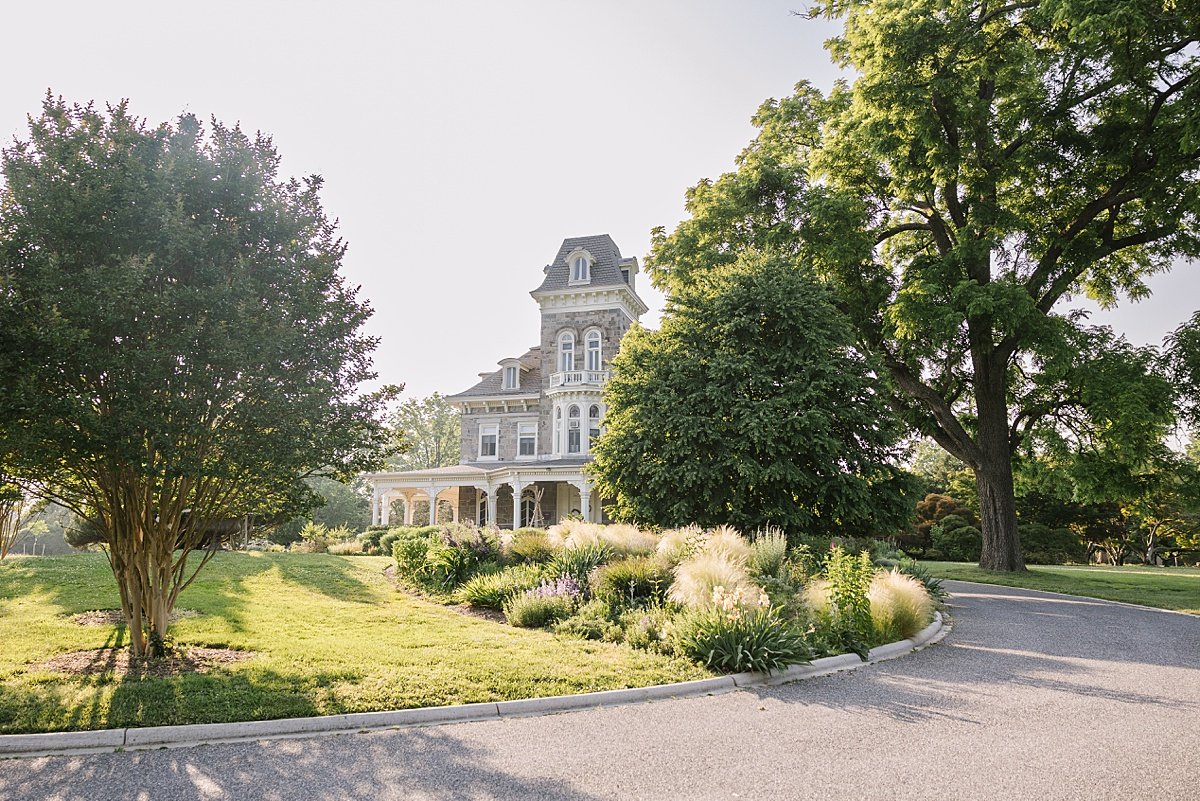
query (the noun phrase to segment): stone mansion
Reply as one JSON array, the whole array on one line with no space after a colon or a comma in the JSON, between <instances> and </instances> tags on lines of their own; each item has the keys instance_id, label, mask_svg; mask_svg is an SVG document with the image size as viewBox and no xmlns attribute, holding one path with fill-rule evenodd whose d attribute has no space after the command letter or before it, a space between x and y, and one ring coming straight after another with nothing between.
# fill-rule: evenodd
<instances>
[{"instance_id":1,"label":"stone mansion","mask_svg":"<svg viewBox=\"0 0 1200 801\"><path fill-rule=\"evenodd\" d=\"M500 360L498 370L478 374L481 380L469 389L447 398L461 410L461 465L424 470L376 473L366 476L373 487L372 523L386 525L392 522L393 509L402 506L404 522L411 525L415 506L421 502L441 511L436 521L461 520L507 528L551 524L574 512L593 522L605 522L599 498L595 497L583 467L590 459L590 444L600 434L605 411L601 392L609 376L609 365L623 335L648 308L636 293L637 258L624 258L609 235L600 235L565 239L552 262L545 267L542 284L530 293L541 309L540 342L521 355Z\"/></svg>"}]
</instances>

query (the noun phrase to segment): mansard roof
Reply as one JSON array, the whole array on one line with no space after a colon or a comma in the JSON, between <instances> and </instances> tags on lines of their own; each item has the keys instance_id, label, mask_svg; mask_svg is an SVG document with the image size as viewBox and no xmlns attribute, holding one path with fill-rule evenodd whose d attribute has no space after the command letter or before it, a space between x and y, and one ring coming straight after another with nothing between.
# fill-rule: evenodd
<instances>
[{"instance_id":1,"label":"mansard roof","mask_svg":"<svg viewBox=\"0 0 1200 801\"><path fill-rule=\"evenodd\" d=\"M453 395L447 396L447 400L463 399L473 397L485 397L510 395L517 396L535 394L541 392L540 346L534 346L518 359L522 368L519 372L517 388L503 389L503 368L489 373L481 374L481 381L464 391Z\"/></svg>"},{"instance_id":2,"label":"mansard roof","mask_svg":"<svg viewBox=\"0 0 1200 801\"><path fill-rule=\"evenodd\" d=\"M590 280L585 286L621 285L626 283L621 273L621 268L636 265L636 258L623 258L616 244L608 234L591 236L577 237L564 239L555 257L544 269L545 277L542 283L534 292L550 291L569 288L569 266L566 258L573 252L580 249L585 250L594 258L590 273Z\"/></svg>"}]
</instances>

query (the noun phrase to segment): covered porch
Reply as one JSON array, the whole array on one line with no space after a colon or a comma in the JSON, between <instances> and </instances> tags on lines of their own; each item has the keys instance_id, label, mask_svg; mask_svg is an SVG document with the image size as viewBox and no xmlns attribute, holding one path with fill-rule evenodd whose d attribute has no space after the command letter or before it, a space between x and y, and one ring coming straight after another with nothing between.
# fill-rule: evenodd
<instances>
[{"instance_id":1,"label":"covered porch","mask_svg":"<svg viewBox=\"0 0 1200 801\"><path fill-rule=\"evenodd\" d=\"M508 466L489 470L469 465L399 473L379 473L366 476L373 488L372 525L428 525L457 522L511 529L552 525L572 513L594 522L606 522L601 505L594 496L590 481L577 464L567 468L532 465Z\"/></svg>"}]
</instances>

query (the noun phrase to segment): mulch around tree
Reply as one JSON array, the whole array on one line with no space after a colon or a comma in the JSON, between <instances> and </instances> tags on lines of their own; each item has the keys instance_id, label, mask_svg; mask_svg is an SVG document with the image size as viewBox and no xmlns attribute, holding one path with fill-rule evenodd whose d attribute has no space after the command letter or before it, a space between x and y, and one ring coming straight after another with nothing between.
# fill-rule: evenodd
<instances>
[{"instance_id":1,"label":"mulch around tree","mask_svg":"<svg viewBox=\"0 0 1200 801\"><path fill-rule=\"evenodd\" d=\"M89 626L111 625L115 626L124 625L125 621L123 613L120 609L104 609L100 610L93 610L73 615L69 619L78 625ZM180 619L198 616L199 613L194 610L178 608L173 611L170 616L170 621L174 622Z\"/></svg>"},{"instance_id":2,"label":"mulch around tree","mask_svg":"<svg viewBox=\"0 0 1200 801\"><path fill-rule=\"evenodd\" d=\"M206 673L215 667L236 663L252 657L254 652L241 651L225 648L195 647L178 649L175 653L162 658L141 660L132 659L128 647L123 646L116 648L109 647L71 652L54 657L38 665L39 669L52 672L86 676L110 674L119 677L168 677L191 673Z\"/></svg>"}]
</instances>

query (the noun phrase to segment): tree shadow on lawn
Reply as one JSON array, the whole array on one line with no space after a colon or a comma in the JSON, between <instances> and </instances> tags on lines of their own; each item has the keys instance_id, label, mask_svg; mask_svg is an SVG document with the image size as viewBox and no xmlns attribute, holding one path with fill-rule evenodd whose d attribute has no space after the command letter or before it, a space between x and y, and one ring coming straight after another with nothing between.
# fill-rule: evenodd
<instances>
[{"instance_id":1,"label":"tree shadow on lawn","mask_svg":"<svg viewBox=\"0 0 1200 801\"><path fill-rule=\"evenodd\" d=\"M466 742L446 729L431 727L343 737L324 737L282 740L269 743L233 743L191 748L68 757L23 761L6 774L0 771L0 796L13 801L53 798L63 801L94 801L100 792L111 798L151 797L195 801L202 799L289 799L302 797L308 801L342 801L346 799L433 799L496 798L592 801L600 797L555 779L511 775L488 748Z\"/></svg>"}]
</instances>

